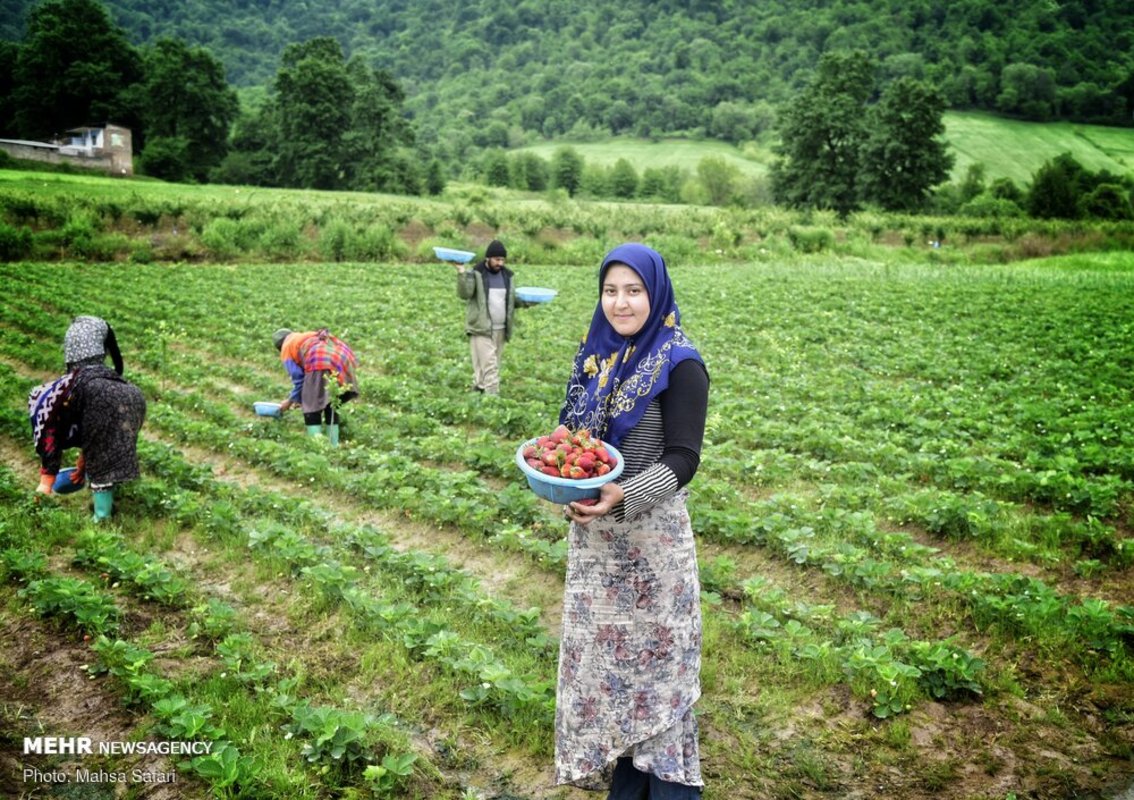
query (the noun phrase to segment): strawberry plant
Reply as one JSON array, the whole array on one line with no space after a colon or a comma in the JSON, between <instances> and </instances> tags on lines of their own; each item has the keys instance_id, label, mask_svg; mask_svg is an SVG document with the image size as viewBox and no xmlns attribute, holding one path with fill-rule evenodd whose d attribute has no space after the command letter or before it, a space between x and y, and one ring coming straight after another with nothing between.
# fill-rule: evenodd
<instances>
[{"instance_id":1,"label":"strawberry plant","mask_svg":"<svg viewBox=\"0 0 1134 800\"><path fill-rule=\"evenodd\" d=\"M250 757L241 755L238 749L228 741L220 741L215 743L208 754L194 757L188 764L190 769L209 783L220 797L234 796L236 787L253 783L255 772L255 764Z\"/></svg>"},{"instance_id":2,"label":"strawberry plant","mask_svg":"<svg viewBox=\"0 0 1134 800\"><path fill-rule=\"evenodd\" d=\"M319 706L313 707L304 701L293 707L291 720L283 729L290 735L304 739L303 754L307 761L335 767L347 772L357 769L367 756L365 740L366 734L374 720L361 712L345 712L334 708Z\"/></svg>"},{"instance_id":3,"label":"strawberry plant","mask_svg":"<svg viewBox=\"0 0 1134 800\"><path fill-rule=\"evenodd\" d=\"M118 627L120 612L112 597L84 580L67 577L46 577L31 581L27 586L19 591L20 596L27 599L36 612L42 616L57 617L93 635L111 632Z\"/></svg>"},{"instance_id":4,"label":"strawberry plant","mask_svg":"<svg viewBox=\"0 0 1134 800\"><path fill-rule=\"evenodd\" d=\"M398 796L408 777L412 775L417 758L416 754L409 753L399 755L389 754L383 756L381 763L368 765L363 772L363 778L377 797L391 797Z\"/></svg>"}]
</instances>

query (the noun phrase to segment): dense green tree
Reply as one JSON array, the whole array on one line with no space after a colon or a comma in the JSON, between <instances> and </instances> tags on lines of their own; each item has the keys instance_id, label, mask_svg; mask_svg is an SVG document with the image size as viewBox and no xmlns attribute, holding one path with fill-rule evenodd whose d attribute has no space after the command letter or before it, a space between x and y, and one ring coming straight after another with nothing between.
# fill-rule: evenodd
<instances>
[{"instance_id":1,"label":"dense green tree","mask_svg":"<svg viewBox=\"0 0 1134 800\"><path fill-rule=\"evenodd\" d=\"M11 138L18 138L18 132L14 125L16 113L15 100L13 94L16 86L14 75L19 55L20 47L14 42L0 40L0 137Z\"/></svg>"},{"instance_id":2,"label":"dense green tree","mask_svg":"<svg viewBox=\"0 0 1134 800\"><path fill-rule=\"evenodd\" d=\"M404 93L387 71L371 69L357 57L344 62L343 52L335 40L319 38L286 49L272 94L256 112L241 115L234 128L231 153L213 174L215 180L306 188L339 189L416 193L437 184L437 176L430 178L423 164L431 156L414 151L414 133L403 112Z\"/></svg>"},{"instance_id":3,"label":"dense green tree","mask_svg":"<svg viewBox=\"0 0 1134 800\"><path fill-rule=\"evenodd\" d=\"M407 186L417 186L421 179L420 170L401 162L407 157L403 150L412 146L415 140L412 129L402 113L404 93L390 74L382 70L373 70L356 56L346 63L346 73L353 90L349 119L349 130L343 135L344 151L347 161L344 185L349 188L407 193Z\"/></svg>"},{"instance_id":4,"label":"dense green tree","mask_svg":"<svg viewBox=\"0 0 1134 800\"><path fill-rule=\"evenodd\" d=\"M584 168L584 158L572 147L560 147L552 154L551 166L552 188L563 188L570 196L574 196L581 186Z\"/></svg>"},{"instance_id":5,"label":"dense green tree","mask_svg":"<svg viewBox=\"0 0 1134 800\"><path fill-rule=\"evenodd\" d=\"M275 155L278 132L274 105L266 104L257 109L242 112L235 121L230 141L231 147L221 163L210 174L210 180L223 183L264 186L277 185Z\"/></svg>"},{"instance_id":6,"label":"dense green tree","mask_svg":"<svg viewBox=\"0 0 1134 800\"><path fill-rule=\"evenodd\" d=\"M722 101L713 108L710 114L708 133L715 138L734 143L738 143L754 138L756 130L756 123L751 110L741 104L731 101Z\"/></svg>"},{"instance_id":7,"label":"dense green tree","mask_svg":"<svg viewBox=\"0 0 1134 800\"><path fill-rule=\"evenodd\" d=\"M337 41L327 36L285 48L274 84L279 136L277 142L277 174L282 185L299 188L336 189L345 186L348 170L353 168L345 138L351 127L351 111L355 97L355 88L347 71L341 47Z\"/></svg>"},{"instance_id":8,"label":"dense green tree","mask_svg":"<svg viewBox=\"0 0 1134 800\"><path fill-rule=\"evenodd\" d=\"M785 107L780 125L781 144L777 150L779 155L771 170L773 192L777 200L790 206L832 209L844 216L857 208L859 201L858 181L861 168L861 147L867 136L866 105L873 90L873 64L865 52L828 52L820 60L816 74L804 89Z\"/></svg>"},{"instance_id":9,"label":"dense green tree","mask_svg":"<svg viewBox=\"0 0 1134 800\"><path fill-rule=\"evenodd\" d=\"M145 149L139 158L138 169L141 173L169 181L184 182L191 172L190 144L186 138L177 136L154 136L148 138Z\"/></svg>"},{"instance_id":10,"label":"dense green tree","mask_svg":"<svg viewBox=\"0 0 1134 800\"><path fill-rule=\"evenodd\" d=\"M1085 169L1068 153L1064 153L1041 166L1033 176L1026 198L1026 209L1031 216L1041 218L1077 219L1082 215L1081 198L1085 177Z\"/></svg>"},{"instance_id":11,"label":"dense green tree","mask_svg":"<svg viewBox=\"0 0 1134 800\"><path fill-rule=\"evenodd\" d=\"M605 197L610 195L609 170L600 165L592 163L584 163L579 186L577 190L577 195L593 198Z\"/></svg>"},{"instance_id":12,"label":"dense green tree","mask_svg":"<svg viewBox=\"0 0 1134 800\"><path fill-rule=\"evenodd\" d=\"M425 187L425 171L422 167L422 160L419 154L409 147L399 147L390 155L387 165L387 173L381 190L398 194L421 194Z\"/></svg>"},{"instance_id":13,"label":"dense green tree","mask_svg":"<svg viewBox=\"0 0 1134 800\"><path fill-rule=\"evenodd\" d=\"M141 85L146 142L143 154L153 146L155 137L167 141L163 148L169 153L169 140L182 141L184 152L184 172L179 174L166 170L162 177L172 180L205 180L211 169L219 164L227 151L230 129L238 111L236 92L225 82L223 66L207 51L199 47L191 47L179 40L161 39L144 51L144 79ZM173 163L165 155L161 160L169 166ZM156 163L156 158L147 158L147 164ZM156 174L147 166L147 173Z\"/></svg>"},{"instance_id":14,"label":"dense green tree","mask_svg":"<svg viewBox=\"0 0 1134 800\"><path fill-rule=\"evenodd\" d=\"M1026 63L1014 63L1005 67L1001 75L1001 91L997 98L997 110L1007 114L1018 115L1030 119L1043 121L1052 118L1056 96L1056 82L1053 70Z\"/></svg>"},{"instance_id":15,"label":"dense green tree","mask_svg":"<svg viewBox=\"0 0 1134 800\"><path fill-rule=\"evenodd\" d=\"M187 3L155 3L142 0L105 0L114 17L139 45L170 35L209 49L223 61L234 84L245 87L271 84L281 51L290 43L328 35L373 67L387 70L410 88L405 106L422 134L441 141L453 131L488 136L482 147L503 146L516 125L528 133L560 135L581 119L594 126L650 137L711 127L713 110L725 102L746 109L762 101L780 106L803 86L821 54L849 46L863 48L877 60L882 82L909 76L935 84L953 108L999 109L998 98L1017 114L1048 113L1130 126L1134 107L1134 58L1128 35L1134 24L1134 5L1125 0L1053 4L1048 0L1022 0L1011 7L979 0L909 3L896 0L848 0L803 4L787 0L709 5L628 0L507 5L482 0L311 4L285 0L234 4L210 0ZM1029 75L1007 68L1015 64L1049 71L1055 98L1026 109L1021 103ZM0 19L0 39L16 40L22 35L24 15L39 0L6 0Z\"/></svg>"},{"instance_id":16,"label":"dense green tree","mask_svg":"<svg viewBox=\"0 0 1134 800\"><path fill-rule=\"evenodd\" d=\"M959 186L960 202L967 202L985 192L986 188L986 168L983 163L977 162L969 165L966 170L964 177Z\"/></svg>"},{"instance_id":17,"label":"dense green tree","mask_svg":"<svg viewBox=\"0 0 1134 800\"><path fill-rule=\"evenodd\" d=\"M639 177L633 165L626 158L619 158L611 168L608 178L608 188L611 195L618 198L629 199L636 196L639 184Z\"/></svg>"},{"instance_id":18,"label":"dense green tree","mask_svg":"<svg viewBox=\"0 0 1134 800\"><path fill-rule=\"evenodd\" d=\"M639 192L640 197L673 203L680 202L681 188L686 179L684 172L676 164L665 167L648 167L643 172Z\"/></svg>"},{"instance_id":19,"label":"dense green tree","mask_svg":"<svg viewBox=\"0 0 1134 800\"><path fill-rule=\"evenodd\" d=\"M485 181L490 186L508 186L512 183L509 161L504 151L498 148L493 148L486 152L482 162L481 171Z\"/></svg>"},{"instance_id":20,"label":"dense green tree","mask_svg":"<svg viewBox=\"0 0 1134 800\"><path fill-rule=\"evenodd\" d=\"M709 156L701 159L698 164L697 169L698 180L705 191L709 204L722 206L729 203L733 198L739 178L739 171L722 158L717 156Z\"/></svg>"},{"instance_id":21,"label":"dense green tree","mask_svg":"<svg viewBox=\"0 0 1134 800\"><path fill-rule=\"evenodd\" d=\"M19 52L13 73L12 105L15 111L13 129L22 138L46 139L76 127L114 122L134 129L138 128L138 110L128 90L142 79L142 60L121 29L113 25L104 7L94 0L46 0L31 10L27 25L27 36Z\"/></svg>"},{"instance_id":22,"label":"dense green tree","mask_svg":"<svg viewBox=\"0 0 1134 800\"><path fill-rule=\"evenodd\" d=\"M1023 205L1025 194L1015 183L1011 178L1005 177L1001 177L994 180L989 186L988 193L995 198L999 199L1008 200L1018 205Z\"/></svg>"},{"instance_id":23,"label":"dense green tree","mask_svg":"<svg viewBox=\"0 0 1134 800\"><path fill-rule=\"evenodd\" d=\"M870 109L867 133L862 152L862 171L859 188L860 196L864 201L881 205L885 210L914 212L924 209L932 188L948 179L954 158L946 150L946 145L942 137L945 131L943 120L944 102L940 95L925 83L908 77L901 77L887 86L877 104Z\"/></svg>"},{"instance_id":24,"label":"dense green tree","mask_svg":"<svg viewBox=\"0 0 1134 800\"><path fill-rule=\"evenodd\" d=\"M1092 218L1112 220L1127 220L1134 219L1134 208L1131 204L1130 192L1123 186L1112 183L1102 183L1095 187L1083 200L1082 208L1085 214Z\"/></svg>"},{"instance_id":25,"label":"dense green tree","mask_svg":"<svg viewBox=\"0 0 1134 800\"><path fill-rule=\"evenodd\" d=\"M440 195L445 190L445 182L442 167L440 160L436 158L432 158L427 166L425 178L425 187L426 193L432 196Z\"/></svg>"},{"instance_id":26,"label":"dense green tree","mask_svg":"<svg viewBox=\"0 0 1134 800\"><path fill-rule=\"evenodd\" d=\"M511 161L512 185L520 189L539 192L549 188L549 166L546 160L532 152L522 152L515 155Z\"/></svg>"}]
</instances>

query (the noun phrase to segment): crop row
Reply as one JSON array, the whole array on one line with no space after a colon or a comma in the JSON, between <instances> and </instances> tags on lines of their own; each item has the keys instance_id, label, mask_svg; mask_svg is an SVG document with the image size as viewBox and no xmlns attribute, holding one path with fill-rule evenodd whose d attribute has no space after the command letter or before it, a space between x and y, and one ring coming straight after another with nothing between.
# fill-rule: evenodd
<instances>
[{"instance_id":1,"label":"crop row","mask_svg":"<svg viewBox=\"0 0 1134 800\"><path fill-rule=\"evenodd\" d=\"M381 622L390 636L390 630L399 630L401 639L409 649L437 659L456 670L473 671L481 679L478 689L465 689L464 696L483 702L491 699L492 693L500 696L494 701L502 708L514 709L518 701L522 704L537 700L547 708L551 700L544 690L528 689L528 685L492 659L491 652L482 647L462 645L458 636L426 621L420 613L403 604L385 602L373 591L359 591L358 586L359 574L358 569L346 566L323 547L316 544L286 527L274 523L252 531L250 539L259 546L267 547L320 586L330 599L346 604L355 616L371 626ZM387 559L391 552L387 545L337 531L333 538L372 554L376 546ZM434 576L432 560L426 558L415 576L400 572L402 578L425 579L435 584L444 582L443 574ZM527 643L547 639L535 626L523 637ZM399 556L395 560L422 563L421 557ZM875 689L874 708L880 713L884 706ZM304 472L289 476L300 483L304 483ZM931 643L920 643L918 652L925 652ZM907 690L902 696L907 706L912 696ZM858 671L861 675L875 667L860 666ZM872 647L873 658L879 659L877 647ZM507 622L514 622L516 614L508 614ZM193 486L202 489L200 480L193 480ZM191 404L196 402L191 396L184 401ZM856 658L860 661L866 656L859 654ZM879 674L885 676L888 667Z\"/></svg>"},{"instance_id":2,"label":"crop row","mask_svg":"<svg viewBox=\"0 0 1134 800\"><path fill-rule=\"evenodd\" d=\"M49 574L45 552L32 543L62 538L75 523L73 515L48 506L29 513L19 508L22 519L13 525L13 514L5 514L0 570L6 579L23 585L18 594L37 615L85 632L95 659L86 668L91 677L111 676L127 704L150 713L155 721L155 732L172 740L210 742L209 752L185 760L179 766L205 780L217 797L245 796L261 783L256 763L233 742L248 735L244 723L220 712L213 704L189 698L201 695L198 684L214 684L230 706L233 691L241 692L260 709L258 722L275 721L302 743L302 755L322 774L333 768L335 780L359 774L375 797L393 796L412 773L417 755L383 746L380 760L369 762L377 742L392 742L399 738L392 715L380 717L316 705L295 696L296 678L279 678L276 664L260 660L251 634L237 630L237 614L227 603L197 595L184 580L176 577L154 582L154 576L173 574L164 563L131 550L117 532L89 528L81 532L73 563L98 573L98 584L76 577ZM154 669L155 654L145 647L116 636L123 613L112 592L124 585L146 600L183 611L193 620L186 627L195 640L211 643L218 666L209 674L171 680ZM3 469L0 480L5 493L18 494L13 474ZM35 538L25 535L33 526L38 533Z\"/></svg>"},{"instance_id":3,"label":"crop row","mask_svg":"<svg viewBox=\"0 0 1134 800\"><path fill-rule=\"evenodd\" d=\"M699 496L708 501L698 519L698 531L711 538L769 546L797 564L812 564L852 585L901 592L919 581L960 591L979 625L1001 621L1011 628L1044 633L1061 641L1080 641L1087 650L1122 655L1126 624L1123 611L1113 612L1101 601L1082 606L1056 595L1039 580L1020 591L1016 581L997 576L958 572L949 560L931 560L932 552L905 534L880 532L871 514L830 508L808 512L806 499L786 497L752 504L725 484L709 476ZM244 423L228 406L195 394L169 393L169 406L160 410L154 421L176 429L176 435L199 445L234 454L301 483L317 474L321 483L382 507L408 511L438 524L452 524L475 536L496 529L501 543L533 547L559 559L563 551L542 538L522 535L523 530L536 524L530 497L511 486L499 491L485 486L474 473L425 466L416 444L437 434L439 422L413 413L383 413L381 429L402 444L385 452L355 447L335 456L336 467L325 453L302 452L282 442L260 438L244 443L232 440L226 431ZM203 416L204 421L172 420L172 406L183 407ZM485 442L486 460L491 462L492 444ZM1123 555L1122 544L1111 541L1111 548ZM1092 621L1089 627L1078 624L1084 614ZM244 422L247 431L269 431L264 425L252 429ZM453 442L451 434L434 438ZM497 462L507 460L497 448ZM433 455L446 455L441 447ZM982 603L984 594L994 599Z\"/></svg>"},{"instance_id":4,"label":"crop row","mask_svg":"<svg viewBox=\"0 0 1134 800\"><path fill-rule=\"evenodd\" d=\"M1119 511L1130 490L1121 459L1130 459L1129 426L1110 403L1093 402L1078 410L1048 406L1049 426L1037 433L1031 417L1011 416L1021 403L1010 398L1040 393L1041 382L1052 378L1072 399L1084 391L1069 383L1069 364L1027 372L1020 380L982 381L980 391L969 391L961 381L973 372L969 351L948 354L950 372L934 373L942 355L882 341L857 324L838 333L822 332L823 345L866 342L844 356L849 364L871 360L858 369L834 370L837 379L826 386L779 377L799 370L799 364L782 365L777 358L755 371L757 385L778 386L776 393L742 393L743 408L729 398L733 371L726 368L719 381L725 392L706 454L704 474L737 485L752 477L752 459L771 459L787 470L800 461L828 466L815 480L842 480L869 494L871 483L885 475L889 501L874 501L871 511L898 524L915 523L946 536L976 538L1010 556L1050 561L1064 548L1085 558L1084 570L1129 561L1113 526L1099 517ZM544 406L531 403L527 374L518 375L518 399L484 409L463 397L463 374L437 365L462 361L457 347L407 338L386 320L360 321L345 323L360 337L383 341L381 363L373 364L365 385L367 404L350 410L350 417L370 425L368 439L374 446L420 453L430 447L438 462L463 456L477 472L499 473L509 461L486 433L458 436L436 425L469 426L519 440L552 416ZM279 316L269 297L251 290L242 274L206 270L188 275L187 300L178 304L131 293L128 278L100 277L118 297L118 311L143 320L163 319L162 324L133 330L146 367L157 370L159 388L167 381L209 384L211 378L278 393L282 382L270 379L271 353L249 321ZM219 279L232 284L246 314L210 319L208 310L193 299L208 294L201 285ZM406 282L395 276L385 282L346 266L346 280L369 283L377 307L401 303ZM444 327L444 317L431 305L416 310L422 329ZM58 328L66 317L41 311L47 318L19 325L32 331ZM1055 514L1028 514L1019 503L1039 503L1066 510ZM868 319L878 298L866 296L853 320ZM197 338L184 331L207 323L215 334ZM995 443L1006 434L1022 437L1019 445ZM1082 345L1114 348L1114 337ZM1005 411L986 422L990 402ZM831 372L829 363L812 357L814 368ZM58 295L33 284L45 302ZM907 282L893 280L894 292L907 292ZM171 315L185 321L182 326L163 323ZM983 443L977 453L967 444L978 437ZM1059 452L1049 458L1041 455L1055 443ZM1107 386L1094 382L1091 390L1102 393ZM727 368L728 352L716 356ZM918 380L902 377L920 371Z\"/></svg>"}]
</instances>

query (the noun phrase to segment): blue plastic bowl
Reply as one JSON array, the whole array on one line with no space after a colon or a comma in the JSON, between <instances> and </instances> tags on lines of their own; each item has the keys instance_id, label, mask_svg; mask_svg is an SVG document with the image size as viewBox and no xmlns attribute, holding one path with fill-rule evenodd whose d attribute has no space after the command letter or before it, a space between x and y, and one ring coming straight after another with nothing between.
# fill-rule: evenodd
<instances>
[{"instance_id":1,"label":"blue plastic bowl","mask_svg":"<svg viewBox=\"0 0 1134 800\"><path fill-rule=\"evenodd\" d=\"M258 401L253 403L254 412L261 416L280 417L280 403Z\"/></svg>"},{"instance_id":2,"label":"blue plastic bowl","mask_svg":"<svg viewBox=\"0 0 1134 800\"><path fill-rule=\"evenodd\" d=\"M597 499L600 495L600 486L621 476L624 466L623 456L614 446L604 443L605 447L618 463L607 475L584 479L571 479L547 475L532 468L526 461L523 454L525 447L536 444L538 437L524 441L517 449L515 459L517 464L527 479L529 487L538 496L557 504L562 504L585 499Z\"/></svg>"},{"instance_id":3,"label":"blue plastic bowl","mask_svg":"<svg viewBox=\"0 0 1134 800\"><path fill-rule=\"evenodd\" d=\"M437 257L444 261L459 263L466 263L475 257L475 253L471 252L435 246L433 249Z\"/></svg>"},{"instance_id":4,"label":"blue plastic bowl","mask_svg":"<svg viewBox=\"0 0 1134 800\"><path fill-rule=\"evenodd\" d=\"M516 292L516 297L521 301L533 303L546 303L551 301L557 294L557 290L539 287L517 287Z\"/></svg>"},{"instance_id":5,"label":"blue plastic bowl","mask_svg":"<svg viewBox=\"0 0 1134 800\"><path fill-rule=\"evenodd\" d=\"M59 471L56 476L53 486L53 492L57 494L69 494L78 491L84 487L84 481L72 482L72 478L75 468L67 468Z\"/></svg>"}]
</instances>

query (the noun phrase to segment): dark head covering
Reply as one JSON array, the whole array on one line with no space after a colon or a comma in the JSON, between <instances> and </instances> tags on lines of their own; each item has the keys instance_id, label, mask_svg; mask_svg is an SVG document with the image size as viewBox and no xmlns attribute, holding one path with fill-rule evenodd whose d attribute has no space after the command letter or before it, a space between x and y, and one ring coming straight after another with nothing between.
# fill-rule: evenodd
<instances>
[{"instance_id":1,"label":"dark head covering","mask_svg":"<svg viewBox=\"0 0 1134 800\"><path fill-rule=\"evenodd\" d=\"M489 243L485 251L485 258L502 257L506 257L506 250L503 244L498 240L494 240Z\"/></svg>"},{"instance_id":2,"label":"dark head covering","mask_svg":"<svg viewBox=\"0 0 1134 800\"><path fill-rule=\"evenodd\" d=\"M124 367L120 351L113 330L105 320L94 316L83 315L75 317L65 334L63 347L65 360L68 369L87 363L101 363L109 353L116 372L122 376Z\"/></svg>"},{"instance_id":3,"label":"dark head covering","mask_svg":"<svg viewBox=\"0 0 1134 800\"><path fill-rule=\"evenodd\" d=\"M663 258L654 250L642 244L631 243L617 246L604 257L599 274L599 299L587 334L577 352L559 420L573 430L583 428L616 446L641 417L652 400L668 387L669 374L674 366L686 359L704 360L686 337L680 325L680 315ZM636 272L647 290L650 306L647 320L633 337L624 337L615 331L606 318L601 301L603 283L608 267L622 263Z\"/></svg>"},{"instance_id":4,"label":"dark head covering","mask_svg":"<svg viewBox=\"0 0 1134 800\"><path fill-rule=\"evenodd\" d=\"M284 342L288 336L293 332L290 329L280 328L272 335L272 341L277 350L281 350Z\"/></svg>"}]
</instances>

